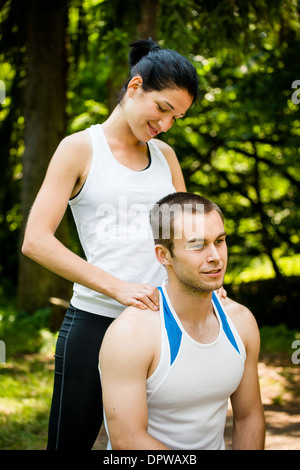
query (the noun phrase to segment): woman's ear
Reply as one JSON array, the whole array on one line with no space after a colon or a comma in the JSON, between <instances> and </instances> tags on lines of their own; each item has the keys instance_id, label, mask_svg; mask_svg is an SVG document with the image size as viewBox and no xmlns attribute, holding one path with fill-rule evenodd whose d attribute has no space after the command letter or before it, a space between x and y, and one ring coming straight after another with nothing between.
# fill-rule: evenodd
<instances>
[{"instance_id":1,"label":"woman's ear","mask_svg":"<svg viewBox=\"0 0 300 470\"><path fill-rule=\"evenodd\" d=\"M127 88L127 92L129 96L129 97L133 97L140 88L142 88L143 80L141 76L137 75L138 76L133 77L128 84Z\"/></svg>"},{"instance_id":2,"label":"woman's ear","mask_svg":"<svg viewBox=\"0 0 300 470\"><path fill-rule=\"evenodd\" d=\"M165 246L161 245L156 245L155 247L155 251L156 257L159 262L161 264L166 266L171 265L171 255L169 251Z\"/></svg>"}]
</instances>

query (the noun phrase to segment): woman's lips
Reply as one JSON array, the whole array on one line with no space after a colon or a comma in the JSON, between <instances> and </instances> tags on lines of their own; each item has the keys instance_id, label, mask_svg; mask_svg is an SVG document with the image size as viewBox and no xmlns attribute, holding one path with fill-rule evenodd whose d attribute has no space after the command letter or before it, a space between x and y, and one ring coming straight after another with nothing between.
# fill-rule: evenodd
<instances>
[{"instance_id":1,"label":"woman's lips","mask_svg":"<svg viewBox=\"0 0 300 470\"><path fill-rule=\"evenodd\" d=\"M156 136L159 132L158 130L151 126L151 125L148 121L148 126L151 134L152 136Z\"/></svg>"}]
</instances>

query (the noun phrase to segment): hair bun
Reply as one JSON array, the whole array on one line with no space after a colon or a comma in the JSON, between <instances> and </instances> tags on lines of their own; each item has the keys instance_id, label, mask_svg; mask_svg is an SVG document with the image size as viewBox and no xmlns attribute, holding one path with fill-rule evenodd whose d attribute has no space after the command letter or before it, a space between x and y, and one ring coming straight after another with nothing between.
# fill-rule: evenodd
<instances>
[{"instance_id":1,"label":"hair bun","mask_svg":"<svg viewBox=\"0 0 300 470\"><path fill-rule=\"evenodd\" d=\"M129 55L129 64L130 68L131 68L137 64L140 60L151 52L151 51L161 49L150 37L148 40L145 40L141 39L134 42L130 44L130 48L131 48Z\"/></svg>"}]
</instances>

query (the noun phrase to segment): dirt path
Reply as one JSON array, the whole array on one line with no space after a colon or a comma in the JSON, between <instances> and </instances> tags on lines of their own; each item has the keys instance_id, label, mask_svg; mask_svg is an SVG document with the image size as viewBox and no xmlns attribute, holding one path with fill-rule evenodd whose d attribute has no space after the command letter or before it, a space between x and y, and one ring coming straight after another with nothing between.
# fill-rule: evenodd
<instances>
[{"instance_id":1,"label":"dirt path","mask_svg":"<svg viewBox=\"0 0 300 470\"><path fill-rule=\"evenodd\" d=\"M291 360L274 360L270 358L259 364L259 371L262 394L262 398L265 412L267 430L266 437L266 450L300 450L300 365L296 366L291 363Z\"/></svg>"},{"instance_id":2,"label":"dirt path","mask_svg":"<svg viewBox=\"0 0 300 470\"><path fill-rule=\"evenodd\" d=\"M258 367L261 387L262 397L265 412L266 424L266 450L300 450L300 365L296 366L292 364L290 359L275 357L263 357ZM232 412L229 408L225 436L226 449L231 449L232 419ZM104 429L102 428L93 449L96 450L102 450L106 448L107 438Z\"/></svg>"},{"instance_id":3,"label":"dirt path","mask_svg":"<svg viewBox=\"0 0 300 470\"><path fill-rule=\"evenodd\" d=\"M265 413L266 425L266 437L265 450L300 450L300 366L294 366L289 359L266 357L258 364L262 398ZM231 449L232 417L231 409L229 409L225 436L226 440L226 447Z\"/></svg>"}]
</instances>

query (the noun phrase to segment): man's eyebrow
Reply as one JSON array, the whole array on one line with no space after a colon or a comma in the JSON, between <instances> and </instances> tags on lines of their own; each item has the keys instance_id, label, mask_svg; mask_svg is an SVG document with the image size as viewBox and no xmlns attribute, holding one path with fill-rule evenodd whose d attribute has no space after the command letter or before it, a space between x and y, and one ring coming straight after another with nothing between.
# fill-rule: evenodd
<instances>
[{"instance_id":1,"label":"man's eyebrow","mask_svg":"<svg viewBox=\"0 0 300 470\"><path fill-rule=\"evenodd\" d=\"M196 237L193 238L189 240L187 240L187 243L203 242L207 241L207 239L199 238L194 238ZM226 232L223 232L217 236L215 240L216 240L224 236L226 236Z\"/></svg>"},{"instance_id":2,"label":"man's eyebrow","mask_svg":"<svg viewBox=\"0 0 300 470\"><path fill-rule=\"evenodd\" d=\"M204 242L206 240L202 238L193 238L189 240L187 240L187 243Z\"/></svg>"}]
</instances>

